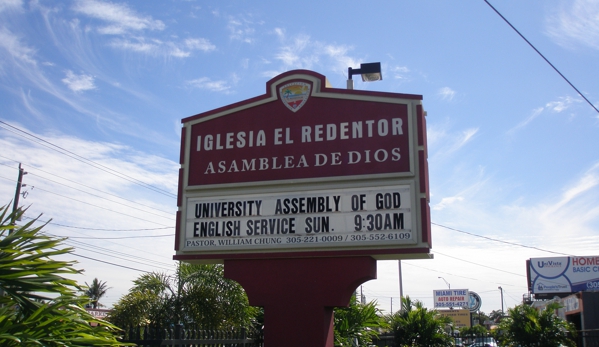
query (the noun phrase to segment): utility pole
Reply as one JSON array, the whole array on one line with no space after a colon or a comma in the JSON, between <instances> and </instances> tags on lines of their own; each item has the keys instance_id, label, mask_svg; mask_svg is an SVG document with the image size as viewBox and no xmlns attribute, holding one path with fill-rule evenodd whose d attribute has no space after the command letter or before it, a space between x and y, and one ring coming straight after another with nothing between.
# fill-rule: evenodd
<instances>
[{"instance_id":1,"label":"utility pole","mask_svg":"<svg viewBox=\"0 0 599 347\"><path fill-rule=\"evenodd\" d=\"M399 285L400 303L400 307L401 305L401 300L403 297L403 292L402 273L402 269L401 260L398 260L398 267L399 281Z\"/></svg>"},{"instance_id":2,"label":"utility pole","mask_svg":"<svg viewBox=\"0 0 599 347\"><path fill-rule=\"evenodd\" d=\"M503 294L503 290L501 286L499 286L498 289L500 290L501 296L501 303L502 313L502 317L504 314L504 305Z\"/></svg>"},{"instance_id":3,"label":"utility pole","mask_svg":"<svg viewBox=\"0 0 599 347\"><path fill-rule=\"evenodd\" d=\"M21 163L19 163L19 168L17 184L13 204L13 210L12 208L13 215L11 223L13 225L17 224L16 223L16 214L15 214L18 208L19 198L21 194L21 190L22 186L24 186L22 183L23 175L27 174L21 166ZM11 230L9 233L12 232Z\"/></svg>"}]
</instances>

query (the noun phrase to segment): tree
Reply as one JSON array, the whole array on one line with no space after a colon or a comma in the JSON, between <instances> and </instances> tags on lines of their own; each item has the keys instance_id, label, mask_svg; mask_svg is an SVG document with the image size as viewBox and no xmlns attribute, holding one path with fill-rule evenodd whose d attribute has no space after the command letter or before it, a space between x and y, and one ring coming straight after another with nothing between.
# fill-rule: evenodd
<instances>
[{"instance_id":1,"label":"tree","mask_svg":"<svg viewBox=\"0 0 599 347\"><path fill-rule=\"evenodd\" d=\"M396 346L400 347L409 346L418 346L437 347L452 346L453 338L445 332L445 328L451 321L450 317L445 317L438 315L437 311L426 309L420 301L412 301L408 296L401 299L402 309L388 317L390 322L391 328L394 333Z\"/></svg>"},{"instance_id":2,"label":"tree","mask_svg":"<svg viewBox=\"0 0 599 347\"><path fill-rule=\"evenodd\" d=\"M564 345L574 347L576 344L567 334L575 335L576 331L574 326L570 323L556 316L555 311L561 306L556 302L551 302L540 312L536 308L524 304L508 309L508 316L503 318L500 324L500 328L504 333L503 340L509 346L534 347L532 346L555 347Z\"/></svg>"},{"instance_id":3,"label":"tree","mask_svg":"<svg viewBox=\"0 0 599 347\"><path fill-rule=\"evenodd\" d=\"M474 319L478 320L478 324L483 325L486 321L490 321L491 320L490 316L483 312L481 311L479 311L475 313L472 313L472 315Z\"/></svg>"},{"instance_id":4,"label":"tree","mask_svg":"<svg viewBox=\"0 0 599 347\"><path fill-rule=\"evenodd\" d=\"M33 228L34 220L22 226L17 226L12 223L24 213L19 209L13 213L8 213L8 207L0 207L0 289L5 294L0 297L0 345L7 347L16 346L120 346L125 345L116 340L115 334L118 330L115 326L93 317L82 308L88 299L77 295L82 289L76 282L63 276L79 274L80 270L73 269L74 261L59 261L54 257L67 255L72 252L72 248L64 248L61 243L65 240L40 234L43 226ZM89 323L96 323L100 326L92 327Z\"/></svg>"},{"instance_id":5,"label":"tree","mask_svg":"<svg viewBox=\"0 0 599 347\"><path fill-rule=\"evenodd\" d=\"M353 346L356 341L358 346L367 346L371 344L372 338L378 336L379 329L386 328L387 325L384 319L380 317L380 311L376 306L376 302L372 301L366 304L358 303L354 295L351 300L348 308L336 308L334 311L334 326L335 346Z\"/></svg>"},{"instance_id":6,"label":"tree","mask_svg":"<svg viewBox=\"0 0 599 347\"><path fill-rule=\"evenodd\" d=\"M503 316L504 316L504 312L501 310L494 310L489 314L489 318L494 321L494 322L499 323Z\"/></svg>"},{"instance_id":7,"label":"tree","mask_svg":"<svg viewBox=\"0 0 599 347\"><path fill-rule=\"evenodd\" d=\"M220 329L232 327L247 327L251 325L258 309L250 306L244 290L239 284L223 277L223 265L195 265L182 263L178 266L175 276L170 276L163 273L151 273L143 274L134 281L134 286L117 302L107 319L123 328L133 325L152 324L158 326L170 326L174 324L198 325L206 329Z\"/></svg>"},{"instance_id":8,"label":"tree","mask_svg":"<svg viewBox=\"0 0 599 347\"><path fill-rule=\"evenodd\" d=\"M100 305L99 300L105 295L109 288L107 286L106 282L100 281L95 277L90 286L86 281L85 284L88 287L85 291L85 295L89 298L93 309L105 306L101 304Z\"/></svg>"},{"instance_id":9,"label":"tree","mask_svg":"<svg viewBox=\"0 0 599 347\"><path fill-rule=\"evenodd\" d=\"M476 337L477 336L486 336L488 333L488 331L484 326L480 325L473 325L475 326L461 328L459 331L461 337L468 336L468 335Z\"/></svg>"}]
</instances>

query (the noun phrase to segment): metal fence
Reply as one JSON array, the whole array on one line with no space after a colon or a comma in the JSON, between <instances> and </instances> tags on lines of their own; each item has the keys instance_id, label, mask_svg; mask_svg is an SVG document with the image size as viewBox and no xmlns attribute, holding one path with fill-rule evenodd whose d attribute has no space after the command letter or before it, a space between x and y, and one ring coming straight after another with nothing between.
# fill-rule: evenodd
<instances>
[{"instance_id":1,"label":"metal fence","mask_svg":"<svg viewBox=\"0 0 599 347\"><path fill-rule=\"evenodd\" d=\"M249 334L247 329L217 330L206 330L199 328L184 328L179 325L170 327L140 326L130 328L125 330L122 342L133 343L140 347L172 346L185 347L206 347L210 346L229 347L263 347L263 337L258 333Z\"/></svg>"},{"instance_id":2,"label":"metal fence","mask_svg":"<svg viewBox=\"0 0 599 347\"><path fill-rule=\"evenodd\" d=\"M383 347L395 347L395 338L393 333L381 333L377 338L373 338L372 345L370 346Z\"/></svg>"},{"instance_id":3,"label":"metal fence","mask_svg":"<svg viewBox=\"0 0 599 347\"><path fill-rule=\"evenodd\" d=\"M206 330L199 328L184 328L181 326L163 327L141 326L127 328L124 332L124 337L120 340L123 342L134 343L140 347L155 347L160 346L183 347L207 347L211 346L228 347L263 347L263 337L260 333L249 331L245 329L219 330ZM585 331L579 331L575 339L578 347L599 347L599 330L589 330ZM383 333L373 340L371 346L382 347L396 347L393 333ZM476 336L467 336L463 337L455 337L454 346L467 346L478 340L483 340L490 337ZM497 345L502 346L501 341L497 341Z\"/></svg>"},{"instance_id":4,"label":"metal fence","mask_svg":"<svg viewBox=\"0 0 599 347\"><path fill-rule=\"evenodd\" d=\"M575 339L577 343L577 346L584 347L599 347L599 331L598 329L594 329L592 330L584 330L578 331L577 335Z\"/></svg>"}]
</instances>

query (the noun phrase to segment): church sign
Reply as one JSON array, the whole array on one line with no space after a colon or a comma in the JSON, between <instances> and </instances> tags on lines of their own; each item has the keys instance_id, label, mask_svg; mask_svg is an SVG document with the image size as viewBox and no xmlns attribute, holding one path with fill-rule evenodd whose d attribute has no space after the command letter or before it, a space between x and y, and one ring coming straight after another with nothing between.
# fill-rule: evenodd
<instances>
[{"instance_id":1,"label":"church sign","mask_svg":"<svg viewBox=\"0 0 599 347\"><path fill-rule=\"evenodd\" d=\"M418 95L361 91L330 88L322 75L307 70L295 70L280 75L267 82L267 93L255 98L183 119L182 146L175 251L175 260L218 261L227 258L244 258L317 255L369 255L382 259L393 259L427 257L430 246L430 227L425 115Z\"/></svg>"}]
</instances>

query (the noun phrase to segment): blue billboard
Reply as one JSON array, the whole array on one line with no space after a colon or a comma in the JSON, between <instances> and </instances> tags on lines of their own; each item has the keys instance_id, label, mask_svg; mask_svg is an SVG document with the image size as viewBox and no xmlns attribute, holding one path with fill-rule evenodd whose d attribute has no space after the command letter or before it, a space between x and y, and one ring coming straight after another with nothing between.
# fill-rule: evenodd
<instances>
[{"instance_id":1,"label":"blue billboard","mask_svg":"<svg viewBox=\"0 0 599 347\"><path fill-rule=\"evenodd\" d=\"M531 293L535 294L574 293L582 291L599 291L599 256L584 256L580 257L563 257L541 258L531 258L529 261L529 281Z\"/></svg>"}]
</instances>

